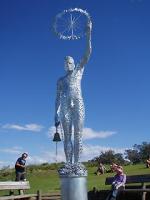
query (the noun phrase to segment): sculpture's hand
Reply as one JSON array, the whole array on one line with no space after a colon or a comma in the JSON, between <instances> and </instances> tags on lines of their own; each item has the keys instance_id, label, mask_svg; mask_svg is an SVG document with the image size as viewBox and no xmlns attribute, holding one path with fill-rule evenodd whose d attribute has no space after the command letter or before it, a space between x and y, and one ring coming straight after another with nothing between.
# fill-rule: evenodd
<instances>
[{"instance_id":1,"label":"sculpture's hand","mask_svg":"<svg viewBox=\"0 0 150 200\"><path fill-rule=\"evenodd\" d=\"M55 116L55 127L57 128L60 124L59 117L57 113Z\"/></svg>"}]
</instances>

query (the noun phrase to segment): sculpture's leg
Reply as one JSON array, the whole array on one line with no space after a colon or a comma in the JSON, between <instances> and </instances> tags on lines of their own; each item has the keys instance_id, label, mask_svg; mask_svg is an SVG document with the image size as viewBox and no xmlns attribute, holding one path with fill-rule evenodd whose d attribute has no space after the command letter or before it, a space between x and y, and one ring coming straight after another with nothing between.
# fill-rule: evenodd
<instances>
[{"instance_id":1,"label":"sculpture's leg","mask_svg":"<svg viewBox=\"0 0 150 200\"><path fill-rule=\"evenodd\" d=\"M82 101L77 103L78 106L77 106L74 113L75 113L74 116L74 163L76 163L80 162L80 155L82 151L82 134L83 130L84 118L84 106Z\"/></svg>"},{"instance_id":2,"label":"sculpture's leg","mask_svg":"<svg viewBox=\"0 0 150 200\"><path fill-rule=\"evenodd\" d=\"M73 146L71 141L72 131L72 125L70 121L68 120L63 120L62 124L64 133L64 149L66 158L66 162L68 163L72 163L73 150Z\"/></svg>"},{"instance_id":3,"label":"sculpture's leg","mask_svg":"<svg viewBox=\"0 0 150 200\"><path fill-rule=\"evenodd\" d=\"M83 133L75 130L75 131L74 135L75 133L74 138L74 163L76 163L80 162L80 155L82 151L82 135L81 134Z\"/></svg>"}]
</instances>

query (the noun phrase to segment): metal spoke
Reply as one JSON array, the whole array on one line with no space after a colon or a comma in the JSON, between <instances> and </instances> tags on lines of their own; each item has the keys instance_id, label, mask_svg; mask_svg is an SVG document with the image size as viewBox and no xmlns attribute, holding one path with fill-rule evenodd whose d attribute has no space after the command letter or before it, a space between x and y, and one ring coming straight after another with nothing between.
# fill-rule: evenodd
<instances>
[{"instance_id":1,"label":"metal spoke","mask_svg":"<svg viewBox=\"0 0 150 200\"><path fill-rule=\"evenodd\" d=\"M81 15L77 17L74 21L75 23L82 15L81 13Z\"/></svg>"}]
</instances>

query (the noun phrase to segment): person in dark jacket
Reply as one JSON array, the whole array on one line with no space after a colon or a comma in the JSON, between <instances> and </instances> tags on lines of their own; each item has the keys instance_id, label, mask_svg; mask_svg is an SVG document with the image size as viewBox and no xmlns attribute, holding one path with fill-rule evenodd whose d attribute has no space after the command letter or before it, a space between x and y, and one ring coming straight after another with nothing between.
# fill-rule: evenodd
<instances>
[{"instance_id":1,"label":"person in dark jacket","mask_svg":"<svg viewBox=\"0 0 150 200\"><path fill-rule=\"evenodd\" d=\"M26 180L25 176L26 172L25 168L26 160L28 156L28 154L27 153L23 153L21 157L18 158L15 164L16 177L16 181L25 181Z\"/></svg>"}]
</instances>

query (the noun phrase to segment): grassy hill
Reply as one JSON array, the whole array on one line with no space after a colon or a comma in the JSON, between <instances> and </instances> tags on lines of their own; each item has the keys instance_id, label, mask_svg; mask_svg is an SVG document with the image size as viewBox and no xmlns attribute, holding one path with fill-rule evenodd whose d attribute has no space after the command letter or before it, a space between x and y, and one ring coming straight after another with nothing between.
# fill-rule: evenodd
<instances>
[{"instance_id":1,"label":"grassy hill","mask_svg":"<svg viewBox=\"0 0 150 200\"><path fill-rule=\"evenodd\" d=\"M36 166L37 165L29 166L27 168L27 178L30 182L31 188L28 192L29 193L35 193L38 189L42 190L42 193L46 193L59 191L60 190L60 186L59 177L57 171L58 166L54 164L52 165L46 164L42 164L44 165L40 165ZM105 181L106 177L113 176L115 175L112 173L107 173L103 175L98 176L93 173L96 171L96 167L87 167L88 169L88 190L90 190L94 187L95 187L99 190L111 188L109 186L105 186ZM148 174L150 173L150 169L147 169L144 164L139 164L137 165L132 165L124 166L124 171L127 175L144 174ZM13 180L15 180L15 173L14 169L9 169L1 171L0 176L0 181Z\"/></svg>"}]
</instances>

